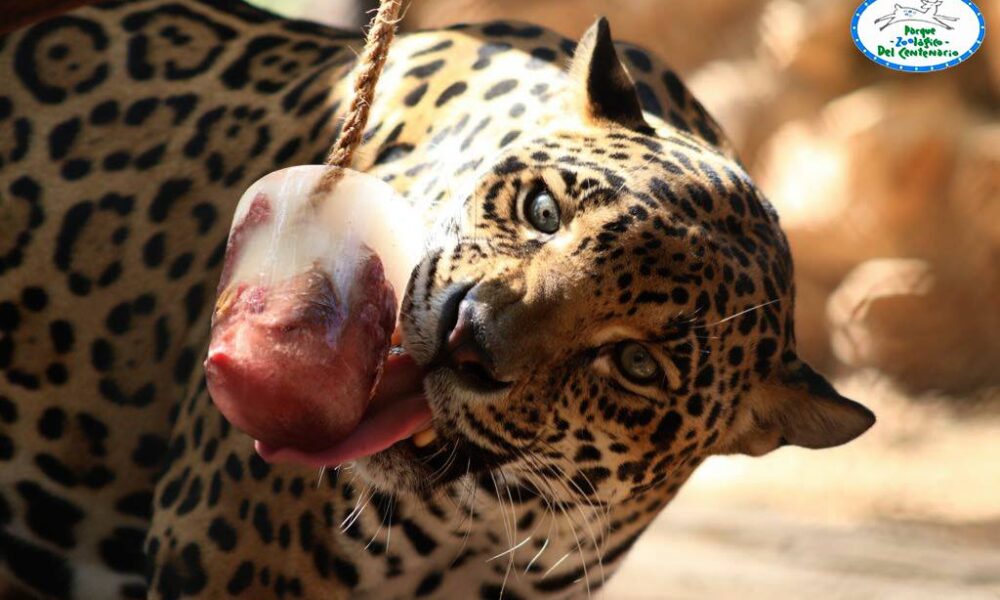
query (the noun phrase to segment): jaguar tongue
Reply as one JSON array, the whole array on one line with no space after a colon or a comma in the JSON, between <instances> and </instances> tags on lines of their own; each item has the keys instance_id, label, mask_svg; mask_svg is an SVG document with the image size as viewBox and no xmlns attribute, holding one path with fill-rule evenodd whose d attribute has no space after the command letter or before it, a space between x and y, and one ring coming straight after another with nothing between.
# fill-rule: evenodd
<instances>
[{"instance_id":1,"label":"jaguar tongue","mask_svg":"<svg viewBox=\"0 0 1000 600\"><path fill-rule=\"evenodd\" d=\"M384 365L381 378L366 412L357 426L347 436L328 448L313 453L293 448L273 448L258 440L255 444L256 451L264 460L274 463L291 463L314 467L333 466L382 451L424 429L430 424L432 415L422 388L423 371L408 354L389 355Z\"/></svg>"}]
</instances>

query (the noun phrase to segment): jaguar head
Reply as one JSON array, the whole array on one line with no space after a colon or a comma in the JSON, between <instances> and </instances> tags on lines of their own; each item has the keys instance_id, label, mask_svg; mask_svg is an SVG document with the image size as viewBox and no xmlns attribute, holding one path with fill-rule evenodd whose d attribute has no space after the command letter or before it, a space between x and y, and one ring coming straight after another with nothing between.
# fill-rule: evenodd
<instances>
[{"instance_id":1,"label":"jaguar head","mask_svg":"<svg viewBox=\"0 0 1000 600\"><path fill-rule=\"evenodd\" d=\"M874 423L869 410L839 395L828 382L797 357L793 323L794 287L790 252L774 211L738 162L703 137L666 127L643 114L634 84L617 56L606 20L600 19L589 29L577 46L561 99L564 110L546 120L538 135L506 146L478 176L470 192L451 203L436 242L414 272L401 311L405 349L423 369L423 388L433 416L432 430L357 462L360 474L391 490L421 490L470 474L503 472L505 479L575 500L606 503L653 489L674 491L707 455L725 453L763 454L785 444L821 449L850 441Z\"/></svg>"}]
</instances>

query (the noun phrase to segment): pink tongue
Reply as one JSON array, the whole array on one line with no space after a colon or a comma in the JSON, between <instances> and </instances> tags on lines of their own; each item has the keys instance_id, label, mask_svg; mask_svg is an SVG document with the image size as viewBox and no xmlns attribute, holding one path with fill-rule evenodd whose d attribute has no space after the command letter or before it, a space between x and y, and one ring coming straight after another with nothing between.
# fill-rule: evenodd
<instances>
[{"instance_id":1,"label":"pink tongue","mask_svg":"<svg viewBox=\"0 0 1000 600\"><path fill-rule=\"evenodd\" d=\"M255 448L262 458L271 463L291 463L314 467L335 466L362 457L377 453L410 436L429 425L432 416L426 400L423 396L415 396L395 402L390 410L382 411L370 418L366 418L349 436L330 448L316 453L308 453L291 448L273 449L259 441L255 441Z\"/></svg>"},{"instance_id":2,"label":"pink tongue","mask_svg":"<svg viewBox=\"0 0 1000 600\"><path fill-rule=\"evenodd\" d=\"M269 463L291 463L314 467L333 466L382 451L431 424L432 414L422 390L422 371L408 354L389 356L384 365L382 376L368 410L356 428L344 438L328 448L315 452L308 452L293 448L273 448L258 440L254 444L258 454Z\"/></svg>"}]
</instances>

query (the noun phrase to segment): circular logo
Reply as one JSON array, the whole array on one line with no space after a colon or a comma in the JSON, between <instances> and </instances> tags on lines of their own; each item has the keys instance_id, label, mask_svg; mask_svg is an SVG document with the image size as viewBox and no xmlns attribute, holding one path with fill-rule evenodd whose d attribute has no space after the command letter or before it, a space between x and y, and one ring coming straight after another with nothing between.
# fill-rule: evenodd
<instances>
[{"instance_id":1,"label":"circular logo","mask_svg":"<svg viewBox=\"0 0 1000 600\"><path fill-rule=\"evenodd\" d=\"M970 0L866 0L855 12L851 24L851 32L856 46L869 59L882 66L905 72L924 72L941 70L955 66L972 56L982 44L985 34L985 22L981 10Z\"/></svg>"}]
</instances>

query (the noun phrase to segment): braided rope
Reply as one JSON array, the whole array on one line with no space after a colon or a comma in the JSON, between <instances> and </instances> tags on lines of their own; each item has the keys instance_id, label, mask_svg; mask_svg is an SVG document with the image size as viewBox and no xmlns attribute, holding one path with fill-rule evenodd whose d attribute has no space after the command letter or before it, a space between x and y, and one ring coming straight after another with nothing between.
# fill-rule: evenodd
<instances>
[{"instance_id":1,"label":"braided rope","mask_svg":"<svg viewBox=\"0 0 1000 600\"><path fill-rule=\"evenodd\" d=\"M364 48L363 64L355 79L353 97L339 137L329 152L325 164L331 168L326 170L311 193L314 204L330 191L343 174L343 170L350 167L356 150L361 143L375 93L375 89L388 55L389 49L394 38L401 8L402 0L381 0L378 10L369 27Z\"/></svg>"}]
</instances>

